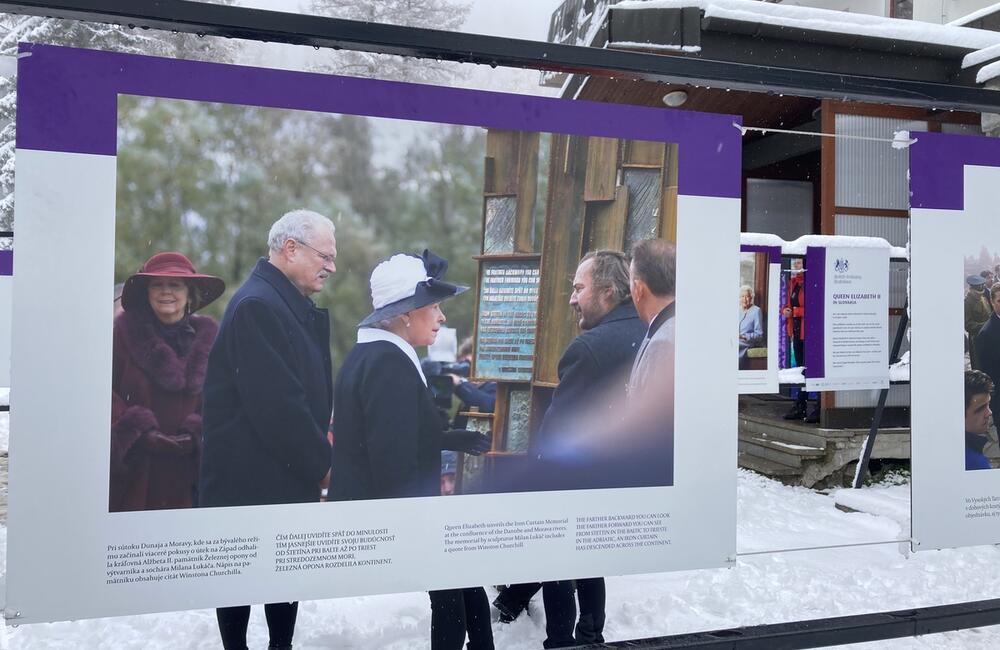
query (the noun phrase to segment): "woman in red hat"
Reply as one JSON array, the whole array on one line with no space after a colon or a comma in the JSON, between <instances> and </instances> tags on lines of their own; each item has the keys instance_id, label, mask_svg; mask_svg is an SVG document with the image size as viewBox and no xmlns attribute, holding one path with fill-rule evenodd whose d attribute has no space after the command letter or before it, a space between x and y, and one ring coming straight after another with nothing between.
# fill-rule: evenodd
<instances>
[{"instance_id":1,"label":"woman in red hat","mask_svg":"<svg viewBox=\"0 0 1000 650\"><path fill-rule=\"evenodd\" d=\"M190 260L176 251L154 254L137 273L126 279L121 299L124 312L115 320L113 342L110 511L130 511L192 507L195 498L201 437L201 399L208 354L218 329L215 320L193 313L221 296L226 286L220 278L196 273Z\"/></svg>"}]
</instances>

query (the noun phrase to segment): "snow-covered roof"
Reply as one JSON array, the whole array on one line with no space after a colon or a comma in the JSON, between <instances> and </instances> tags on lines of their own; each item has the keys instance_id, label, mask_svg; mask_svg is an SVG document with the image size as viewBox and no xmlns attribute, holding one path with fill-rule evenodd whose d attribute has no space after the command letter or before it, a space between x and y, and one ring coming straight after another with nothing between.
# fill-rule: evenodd
<instances>
[{"instance_id":1,"label":"snow-covered roof","mask_svg":"<svg viewBox=\"0 0 1000 650\"><path fill-rule=\"evenodd\" d=\"M957 26L962 26L986 16L993 14L1000 10L1000 3L996 3L983 8L969 14L947 23L948 25Z\"/></svg>"},{"instance_id":2,"label":"snow-covered roof","mask_svg":"<svg viewBox=\"0 0 1000 650\"><path fill-rule=\"evenodd\" d=\"M998 44L969 53L963 58L962 65L963 69L984 63L1000 56L1000 42Z\"/></svg>"},{"instance_id":3,"label":"snow-covered roof","mask_svg":"<svg viewBox=\"0 0 1000 650\"><path fill-rule=\"evenodd\" d=\"M794 6L749 0L627 0L614 6L614 10L676 9L688 7L700 8L706 18L718 18L808 30L906 41L975 50L980 50L1000 43L1000 33L952 25L941 25L917 21L882 17L809 7Z\"/></svg>"},{"instance_id":4,"label":"snow-covered roof","mask_svg":"<svg viewBox=\"0 0 1000 650\"><path fill-rule=\"evenodd\" d=\"M906 248L892 246L887 240L877 237L831 235L805 235L793 241L787 241L775 235L766 233L740 233L740 245L767 246L780 247L783 255L805 255L807 247L882 248L888 248L890 257L900 259L908 259L908 254Z\"/></svg>"}]
</instances>

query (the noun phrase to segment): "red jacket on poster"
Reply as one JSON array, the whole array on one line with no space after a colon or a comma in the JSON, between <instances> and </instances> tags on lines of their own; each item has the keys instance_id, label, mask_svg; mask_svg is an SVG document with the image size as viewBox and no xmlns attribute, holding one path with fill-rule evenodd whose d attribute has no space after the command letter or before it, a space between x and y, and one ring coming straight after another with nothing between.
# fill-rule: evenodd
<instances>
[{"instance_id":1,"label":"red jacket on poster","mask_svg":"<svg viewBox=\"0 0 1000 650\"><path fill-rule=\"evenodd\" d=\"M113 343L110 511L128 511L192 507L197 484L201 439L201 404L208 354L218 329L214 320L205 316L189 315L174 334L183 341L180 356L167 341L154 315L144 309L123 312L115 321Z\"/></svg>"}]
</instances>

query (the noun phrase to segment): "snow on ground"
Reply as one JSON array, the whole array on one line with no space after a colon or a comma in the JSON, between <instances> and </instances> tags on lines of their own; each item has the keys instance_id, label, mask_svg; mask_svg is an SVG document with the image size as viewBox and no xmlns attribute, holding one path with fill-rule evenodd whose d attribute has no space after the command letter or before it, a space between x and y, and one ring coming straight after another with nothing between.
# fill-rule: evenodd
<instances>
[{"instance_id":1,"label":"snow on ground","mask_svg":"<svg viewBox=\"0 0 1000 650\"><path fill-rule=\"evenodd\" d=\"M613 641L721 628L900 609L997 597L1000 580L1000 550L993 546L909 554L898 540L909 536L909 485L878 485L858 491L839 490L827 495L803 488L785 486L745 470L738 471L738 549L741 556L734 568L609 578L606 638ZM295 643L296 650L338 648L399 650L428 647L429 601L424 592L301 603ZM213 611L195 611L28 626L8 630L0 639L1 648L55 650L89 648L156 649L219 648ZM1000 647L1000 626L864 645L854 647L951 650ZM538 649L545 634L540 602L535 604L531 616L523 616L508 627L494 623L497 648L505 650ZM267 647L261 608L253 608L250 647ZM766 553L772 551L866 542L890 542L885 544L845 548ZM843 512L834 506L838 502L864 512Z\"/></svg>"}]
</instances>

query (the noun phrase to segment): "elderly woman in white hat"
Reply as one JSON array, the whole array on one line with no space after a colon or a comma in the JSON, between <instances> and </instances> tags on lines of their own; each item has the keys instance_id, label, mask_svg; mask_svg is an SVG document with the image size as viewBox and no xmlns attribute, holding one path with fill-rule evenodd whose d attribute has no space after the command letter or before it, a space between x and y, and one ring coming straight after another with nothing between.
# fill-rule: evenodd
<instances>
[{"instance_id":1,"label":"elderly woman in white hat","mask_svg":"<svg viewBox=\"0 0 1000 650\"><path fill-rule=\"evenodd\" d=\"M332 465L329 501L440 496L441 449L477 454L490 449L490 439L482 433L464 430L445 430L446 424L437 410L414 347L432 344L446 319L439 303L468 289L442 281L447 261L425 250L422 256L397 254L375 266L370 282L374 311L359 324L357 343L342 364L335 383ZM460 590L431 592L433 650L459 650L465 641L466 623ZM479 646L492 648L491 634L487 645Z\"/></svg>"}]
</instances>

